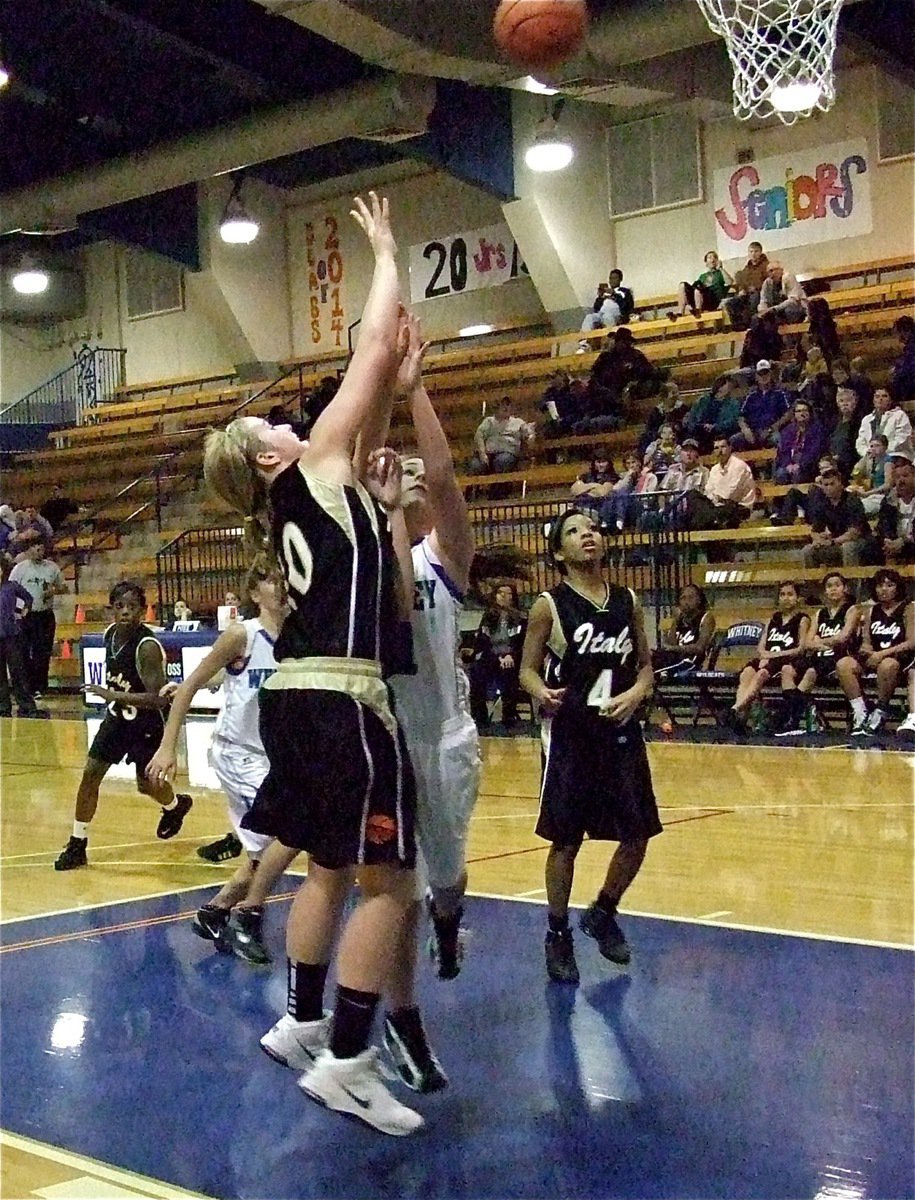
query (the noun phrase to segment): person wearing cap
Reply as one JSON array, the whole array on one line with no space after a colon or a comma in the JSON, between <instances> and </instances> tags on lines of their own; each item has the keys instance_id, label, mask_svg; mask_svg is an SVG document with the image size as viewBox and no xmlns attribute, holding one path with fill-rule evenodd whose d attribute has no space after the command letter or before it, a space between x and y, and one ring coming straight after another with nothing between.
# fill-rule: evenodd
<instances>
[{"instance_id":1,"label":"person wearing cap","mask_svg":"<svg viewBox=\"0 0 915 1200\"><path fill-rule=\"evenodd\" d=\"M769 312L775 314L779 322L794 323L806 319L807 311L806 299L802 286L794 275L785 271L780 262L769 262L766 280L762 284L757 312L761 316Z\"/></svg>"},{"instance_id":2,"label":"person wearing cap","mask_svg":"<svg viewBox=\"0 0 915 1200\"><path fill-rule=\"evenodd\" d=\"M893 470L893 486L881 505L877 517L876 530L886 561L894 563L915 563L915 455L910 451L898 451L888 458Z\"/></svg>"},{"instance_id":3,"label":"person wearing cap","mask_svg":"<svg viewBox=\"0 0 915 1200\"><path fill-rule=\"evenodd\" d=\"M801 550L805 567L812 568L823 566L856 566L865 565L877 556L877 550L861 500L844 488L841 476L836 468L828 468L820 474L824 499L811 522L811 541Z\"/></svg>"},{"instance_id":4,"label":"person wearing cap","mask_svg":"<svg viewBox=\"0 0 915 1200\"><path fill-rule=\"evenodd\" d=\"M739 418L740 433L731 438L733 449L756 449L777 445L779 432L789 422L791 411L787 394L775 384L771 362L765 358L756 363L756 387L748 393L741 406Z\"/></svg>"},{"instance_id":5,"label":"person wearing cap","mask_svg":"<svg viewBox=\"0 0 915 1200\"><path fill-rule=\"evenodd\" d=\"M693 490L687 491L678 505L679 520L688 529L703 530L738 527L750 514L756 499L756 484L749 465L733 453L728 438L717 437L714 444L716 461L710 470L703 491Z\"/></svg>"},{"instance_id":6,"label":"person wearing cap","mask_svg":"<svg viewBox=\"0 0 915 1200\"><path fill-rule=\"evenodd\" d=\"M670 521L676 523L683 511L682 503L689 492L704 493L710 472L700 461L700 447L695 439L687 438L680 445L678 459L672 463L661 480L660 489L665 495L665 516Z\"/></svg>"},{"instance_id":7,"label":"person wearing cap","mask_svg":"<svg viewBox=\"0 0 915 1200\"><path fill-rule=\"evenodd\" d=\"M819 458L825 450L826 435L822 425L814 419L811 406L806 399L798 398L793 407L793 419L781 430L776 457L774 479L777 484L811 483L815 476Z\"/></svg>"},{"instance_id":8,"label":"person wearing cap","mask_svg":"<svg viewBox=\"0 0 915 1200\"><path fill-rule=\"evenodd\" d=\"M860 425L856 442L856 450L859 458L867 454L871 442L876 435L883 434L887 437L888 454L892 456L898 452L909 455L913 450L913 432L911 422L907 414L898 406L893 392L888 387L879 387L874 390L873 401L873 411L865 416Z\"/></svg>"}]
</instances>

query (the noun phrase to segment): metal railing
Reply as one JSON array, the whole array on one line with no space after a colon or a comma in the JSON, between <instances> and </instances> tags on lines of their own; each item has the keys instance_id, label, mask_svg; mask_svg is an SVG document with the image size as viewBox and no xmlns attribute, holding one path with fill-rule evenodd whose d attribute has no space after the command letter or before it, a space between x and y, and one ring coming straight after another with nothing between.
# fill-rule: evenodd
<instances>
[{"instance_id":1,"label":"metal railing","mask_svg":"<svg viewBox=\"0 0 915 1200\"><path fill-rule=\"evenodd\" d=\"M85 345L74 355L76 361L21 398L0 411L0 421L10 424L38 424L71 425L83 422L92 409L112 398L115 390L125 382L125 362L126 350L122 348L95 348Z\"/></svg>"},{"instance_id":2,"label":"metal railing","mask_svg":"<svg viewBox=\"0 0 915 1200\"><path fill-rule=\"evenodd\" d=\"M218 607L227 589L237 592L248 565L243 548L243 527L228 528L195 528L184 532L162 547L155 557L160 620L173 620L174 603L181 597L196 611Z\"/></svg>"}]
</instances>

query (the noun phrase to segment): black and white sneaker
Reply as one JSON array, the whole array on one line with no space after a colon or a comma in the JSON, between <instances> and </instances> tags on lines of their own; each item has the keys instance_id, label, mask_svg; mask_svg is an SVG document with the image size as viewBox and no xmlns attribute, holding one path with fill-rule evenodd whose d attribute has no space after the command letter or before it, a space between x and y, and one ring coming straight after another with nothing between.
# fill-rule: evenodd
<instances>
[{"instance_id":1,"label":"black and white sneaker","mask_svg":"<svg viewBox=\"0 0 915 1200\"><path fill-rule=\"evenodd\" d=\"M876 735L879 731L885 720L887 715L881 707L875 707L867 719L867 730L870 735Z\"/></svg>"},{"instance_id":2,"label":"black and white sneaker","mask_svg":"<svg viewBox=\"0 0 915 1200\"><path fill-rule=\"evenodd\" d=\"M548 930L545 939L545 951L546 967L549 978L554 982L577 985L581 979L574 953L573 937L570 928L559 931Z\"/></svg>"},{"instance_id":3,"label":"black and white sneaker","mask_svg":"<svg viewBox=\"0 0 915 1200\"><path fill-rule=\"evenodd\" d=\"M870 727L869 717L866 713L855 718L851 733L852 738L863 738L871 736L872 731Z\"/></svg>"},{"instance_id":4,"label":"black and white sneaker","mask_svg":"<svg viewBox=\"0 0 915 1200\"><path fill-rule=\"evenodd\" d=\"M428 1093L439 1091L448 1086L448 1079L428 1042L422 1023L417 1014L416 1022L395 1022L391 1015L385 1017L383 1032L383 1044L400 1079L408 1087L417 1092Z\"/></svg>"},{"instance_id":5,"label":"black and white sneaker","mask_svg":"<svg viewBox=\"0 0 915 1200\"><path fill-rule=\"evenodd\" d=\"M200 938L218 943L221 934L229 919L229 910L211 905L206 905L198 909L191 923L191 929Z\"/></svg>"},{"instance_id":6,"label":"black and white sneaker","mask_svg":"<svg viewBox=\"0 0 915 1200\"><path fill-rule=\"evenodd\" d=\"M54 863L55 870L62 871L88 866L87 853L88 838L81 839L71 836L67 844Z\"/></svg>"},{"instance_id":7,"label":"black and white sneaker","mask_svg":"<svg viewBox=\"0 0 915 1200\"><path fill-rule=\"evenodd\" d=\"M326 1015L316 1021L297 1021L290 1015L284 1014L259 1041L265 1053L275 1061L296 1070L305 1070L314 1063L321 1052L327 1048L330 1032L330 1016Z\"/></svg>"},{"instance_id":8,"label":"black and white sneaker","mask_svg":"<svg viewBox=\"0 0 915 1200\"><path fill-rule=\"evenodd\" d=\"M176 794L176 806L170 810L163 808L157 828L156 835L159 839L166 840L175 836L180 830L187 814L192 807L193 801L190 795L184 794Z\"/></svg>"},{"instance_id":9,"label":"black and white sneaker","mask_svg":"<svg viewBox=\"0 0 915 1200\"><path fill-rule=\"evenodd\" d=\"M235 834L230 832L216 841L198 848L196 852L198 856L207 861L217 863L238 857L243 849L242 844Z\"/></svg>"},{"instance_id":10,"label":"black and white sneaker","mask_svg":"<svg viewBox=\"0 0 915 1200\"><path fill-rule=\"evenodd\" d=\"M615 915L607 912L594 902L582 915L579 924L583 933L597 941L601 956L618 965L627 965L631 958L631 950L617 921Z\"/></svg>"},{"instance_id":11,"label":"black and white sneaker","mask_svg":"<svg viewBox=\"0 0 915 1200\"><path fill-rule=\"evenodd\" d=\"M431 896L427 898L427 906L432 928L428 943L428 951L439 980L450 980L456 978L460 972L464 958L465 932L461 925L463 909L459 908L452 916L440 916L436 913L434 901Z\"/></svg>"},{"instance_id":12,"label":"black and white sneaker","mask_svg":"<svg viewBox=\"0 0 915 1200\"><path fill-rule=\"evenodd\" d=\"M415 1132L424 1125L423 1117L402 1104L387 1090L380 1075L377 1049L370 1048L352 1059L335 1059L328 1049L320 1053L315 1063L300 1077L299 1086L304 1094L327 1108L356 1117L381 1132L395 1136L405 1136Z\"/></svg>"},{"instance_id":13,"label":"black and white sneaker","mask_svg":"<svg viewBox=\"0 0 915 1200\"><path fill-rule=\"evenodd\" d=\"M271 963L272 958L263 941L263 924L264 910L263 906L251 906L233 910L218 939L217 948L223 953L232 954L251 965L259 966Z\"/></svg>"}]
</instances>

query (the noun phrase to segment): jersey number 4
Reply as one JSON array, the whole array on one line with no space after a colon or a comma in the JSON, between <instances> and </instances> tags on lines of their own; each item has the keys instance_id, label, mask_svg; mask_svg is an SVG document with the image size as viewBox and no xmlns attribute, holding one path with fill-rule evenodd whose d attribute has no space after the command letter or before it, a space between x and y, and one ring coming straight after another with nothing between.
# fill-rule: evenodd
<instances>
[{"instance_id":1,"label":"jersey number 4","mask_svg":"<svg viewBox=\"0 0 915 1200\"><path fill-rule=\"evenodd\" d=\"M612 684L613 672L609 668L601 671L587 696L587 705L602 709L608 706L612 698Z\"/></svg>"}]
</instances>

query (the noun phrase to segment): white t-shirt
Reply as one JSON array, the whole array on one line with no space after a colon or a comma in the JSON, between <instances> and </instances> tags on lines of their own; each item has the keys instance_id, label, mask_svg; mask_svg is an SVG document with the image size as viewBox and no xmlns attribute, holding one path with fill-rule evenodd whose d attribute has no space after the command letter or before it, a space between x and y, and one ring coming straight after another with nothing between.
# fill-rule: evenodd
<instances>
[{"instance_id":1,"label":"white t-shirt","mask_svg":"<svg viewBox=\"0 0 915 1200\"><path fill-rule=\"evenodd\" d=\"M258 693L265 680L277 670L274 654L274 642L257 617L241 622L246 632L246 646L241 666L231 663L226 667L223 685L225 700L216 722L214 733L236 745L264 753L259 728Z\"/></svg>"},{"instance_id":2,"label":"white t-shirt","mask_svg":"<svg viewBox=\"0 0 915 1200\"><path fill-rule=\"evenodd\" d=\"M62 581L62 575L56 563L46 558L38 562L25 559L16 564L11 571L10 578L19 583L28 590L33 599L32 612L51 610L52 606L53 597L45 597L44 584L55 585Z\"/></svg>"}]
</instances>

